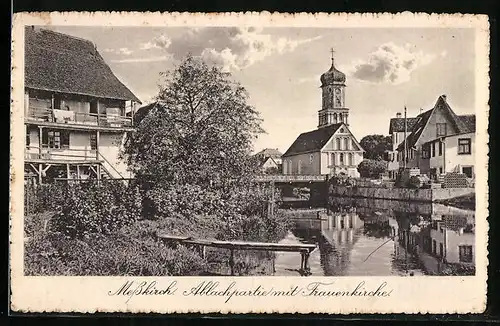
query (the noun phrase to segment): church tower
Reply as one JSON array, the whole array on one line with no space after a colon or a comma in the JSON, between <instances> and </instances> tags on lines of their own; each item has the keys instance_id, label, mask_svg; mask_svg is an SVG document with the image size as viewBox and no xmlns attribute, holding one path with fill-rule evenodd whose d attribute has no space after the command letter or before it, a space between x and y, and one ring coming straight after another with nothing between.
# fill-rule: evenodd
<instances>
[{"instance_id":1,"label":"church tower","mask_svg":"<svg viewBox=\"0 0 500 326\"><path fill-rule=\"evenodd\" d=\"M329 70L320 76L322 95L322 107L318 114L318 119L319 121L318 126L319 128L342 122L348 125L348 117L349 111L345 106L345 82L346 78L345 74L338 70L336 68L334 64L333 50L332 48L331 66Z\"/></svg>"}]
</instances>

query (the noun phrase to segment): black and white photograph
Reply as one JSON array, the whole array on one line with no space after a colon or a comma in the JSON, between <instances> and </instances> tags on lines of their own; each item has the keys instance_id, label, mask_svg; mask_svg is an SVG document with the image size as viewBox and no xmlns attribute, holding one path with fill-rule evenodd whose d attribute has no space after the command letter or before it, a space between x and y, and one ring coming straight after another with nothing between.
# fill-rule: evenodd
<instances>
[{"instance_id":1,"label":"black and white photograph","mask_svg":"<svg viewBox=\"0 0 500 326\"><path fill-rule=\"evenodd\" d=\"M17 101L19 142L14 151L25 154L15 164L24 166L22 213L22 276L36 280L38 276L55 277L122 277L104 292L108 295L149 294L161 288L156 280L171 279L170 287L181 287L182 276L198 277L207 294L231 280L228 290L240 286L237 280L300 280L292 282L320 282L293 288L285 294L273 286L268 295L327 295L319 287L356 279L352 293L395 298L397 287L389 280L419 280L439 278L448 283L484 274L486 254L486 198L487 112L480 60L487 60L477 28L430 26L345 27L341 24L312 26L242 23L238 25L83 24L76 23L22 24L23 99ZM476 223L483 230L476 236ZM139 283L145 277L153 283Z\"/></svg>"},{"instance_id":2,"label":"black and white photograph","mask_svg":"<svg viewBox=\"0 0 500 326\"><path fill-rule=\"evenodd\" d=\"M354 276L474 275L475 188L474 31L397 29L365 30L214 27L196 28L25 27L25 230L26 234L25 271L27 275L298 275Z\"/></svg>"}]
</instances>

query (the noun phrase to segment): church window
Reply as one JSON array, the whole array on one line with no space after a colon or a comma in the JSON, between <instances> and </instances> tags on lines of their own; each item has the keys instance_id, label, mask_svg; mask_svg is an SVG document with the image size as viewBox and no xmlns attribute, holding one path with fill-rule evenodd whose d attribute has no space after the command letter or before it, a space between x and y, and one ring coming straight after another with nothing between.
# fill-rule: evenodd
<instances>
[{"instance_id":1,"label":"church window","mask_svg":"<svg viewBox=\"0 0 500 326\"><path fill-rule=\"evenodd\" d=\"M330 165L333 165L331 166L335 165L336 161L335 163L335 153L331 153L331 158Z\"/></svg>"},{"instance_id":2,"label":"church window","mask_svg":"<svg viewBox=\"0 0 500 326\"><path fill-rule=\"evenodd\" d=\"M301 174L302 170L302 162L300 159L298 162L298 166L297 173L300 174Z\"/></svg>"},{"instance_id":3,"label":"church window","mask_svg":"<svg viewBox=\"0 0 500 326\"><path fill-rule=\"evenodd\" d=\"M337 113L334 113L333 116L335 123L337 123Z\"/></svg>"},{"instance_id":4,"label":"church window","mask_svg":"<svg viewBox=\"0 0 500 326\"><path fill-rule=\"evenodd\" d=\"M351 167L353 164L353 155L354 154L350 153L348 155L348 163Z\"/></svg>"},{"instance_id":5,"label":"church window","mask_svg":"<svg viewBox=\"0 0 500 326\"><path fill-rule=\"evenodd\" d=\"M349 146L349 138L344 138L344 146L346 150L350 149Z\"/></svg>"},{"instance_id":6,"label":"church window","mask_svg":"<svg viewBox=\"0 0 500 326\"><path fill-rule=\"evenodd\" d=\"M344 164L344 154L342 153L340 153L340 165L343 166Z\"/></svg>"},{"instance_id":7,"label":"church window","mask_svg":"<svg viewBox=\"0 0 500 326\"><path fill-rule=\"evenodd\" d=\"M343 117L342 113L339 113L339 123L342 122L343 122Z\"/></svg>"},{"instance_id":8,"label":"church window","mask_svg":"<svg viewBox=\"0 0 500 326\"><path fill-rule=\"evenodd\" d=\"M340 138L336 138L336 149L339 150L341 149L340 144Z\"/></svg>"},{"instance_id":9,"label":"church window","mask_svg":"<svg viewBox=\"0 0 500 326\"><path fill-rule=\"evenodd\" d=\"M314 157L313 154L310 154L309 160L310 162L311 165L313 162Z\"/></svg>"}]
</instances>

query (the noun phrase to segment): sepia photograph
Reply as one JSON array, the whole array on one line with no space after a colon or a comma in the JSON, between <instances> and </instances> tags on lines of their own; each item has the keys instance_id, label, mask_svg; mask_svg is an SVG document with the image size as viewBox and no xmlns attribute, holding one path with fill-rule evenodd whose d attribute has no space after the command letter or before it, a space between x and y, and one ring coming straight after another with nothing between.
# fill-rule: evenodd
<instances>
[{"instance_id":1,"label":"sepia photograph","mask_svg":"<svg viewBox=\"0 0 500 326\"><path fill-rule=\"evenodd\" d=\"M300 275L353 276L474 275L475 182L474 37L473 30L435 29L306 29L217 27L195 28L25 27L25 274L30 275Z\"/></svg>"},{"instance_id":2,"label":"sepia photograph","mask_svg":"<svg viewBox=\"0 0 500 326\"><path fill-rule=\"evenodd\" d=\"M57 16L49 24L36 19L18 20L15 41L19 83L14 91L13 148L11 180L20 184L12 192L12 270L18 277L17 306L29 307L21 301L29 287L41 294L51 284L71 284L96 294L103 306L89 306L93 300L79 303L100 311L136 311L162 294L148 309L165 312L161 300L179 300L167 306L176 312L199 306L199 300L215 297L207 311L248 311L252 309L294 312L346 312L320 300L346 297L377 297L377 305L367 307L365 302L353 310L390 312L408 297L418 300L454 289L485 288L487 256L487 82L487 46L478 26L455 23L450 15L447 27L415 16L414 25L390 24L391 15L368 18L355 28L342 16L315 26L296 17L281 24L241 15L247 21L198 21L160 14L109 14L118 21L107 24L105 12L87 24L85 15ZM396 311L443 312L481 309L482 298L473 292L460 304L448 301L427 308L417 307ZM52 291L44 309L61 300L63 292ZM270 297L272 304L263 308L264 297ZM64 307L76 310L76 300ZM128 306L133 297L138 306ZM244 310L235 304L246 302Z\"/></svg>"}]
</instances>

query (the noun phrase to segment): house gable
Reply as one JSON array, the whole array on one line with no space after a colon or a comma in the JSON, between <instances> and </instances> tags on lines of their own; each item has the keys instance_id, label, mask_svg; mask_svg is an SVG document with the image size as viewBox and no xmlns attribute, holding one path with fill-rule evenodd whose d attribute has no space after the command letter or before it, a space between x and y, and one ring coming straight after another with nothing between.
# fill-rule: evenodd
<instances>
[{"instance_id":1,"label":"house gable","mask_svg":"<svg viewBox=\"0 0 500 326\"><path fill-rule=\"evenodd\" d=\"M356 151L360 151L365 152L363 148L349 129L345 124L342 124L342 126L336 130L321 149L321 151L326 151L337 150L335 145L334 143L339 136L344 137L342 138L348 137L350 142L350 150Z\"/></svg>"},{"instance_id":2,"label":"house gable","mask_svg":"<svg viewBox=\"0 0 500 326\"><path fill-rule=\"evenodd\" d=\"M447 134L450 135L469 131L473 126L469 126L475 122L472 118L461 118L467 116L457 116L448 104L445 96L440 96L433 108L417 116L418 120L408 136L407 135L406 144L407 148L412 148L437 138L437 123L446 123ZM404 147L404 140L398 147L398 151L402 151Z\"/></svg>"}]
</instances>

